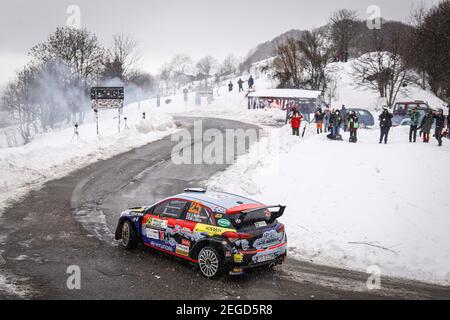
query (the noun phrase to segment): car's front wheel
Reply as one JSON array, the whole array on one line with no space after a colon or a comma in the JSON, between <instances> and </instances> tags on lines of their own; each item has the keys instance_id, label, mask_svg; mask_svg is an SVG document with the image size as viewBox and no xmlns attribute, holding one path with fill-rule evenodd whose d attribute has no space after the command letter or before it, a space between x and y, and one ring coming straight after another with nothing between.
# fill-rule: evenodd
<instances>
[{"instance_id":1,"label":"car's front wheel","mask_svg":"<svg viewBox=\"0 0 450 320\"><path fill-rule=\"evenodd\" d=\"M122 244L126 249L131 250L136 248L138 244L137 234L134 225L129 221L125 221L122 227Z\"/></svg>"},{"instance_id":2,"label":"car's front wheel","mask_svg":"<svg viewBox=\"0 0 450 320\"><path fill-rule=\"evenodd\" d=\"M206 278L214 279L220 276L224 271L224 263L222 257L216 249L212 247L204 247L200 252L198 258L198 264L201 272Z\"/></svg>"}]
</instances>

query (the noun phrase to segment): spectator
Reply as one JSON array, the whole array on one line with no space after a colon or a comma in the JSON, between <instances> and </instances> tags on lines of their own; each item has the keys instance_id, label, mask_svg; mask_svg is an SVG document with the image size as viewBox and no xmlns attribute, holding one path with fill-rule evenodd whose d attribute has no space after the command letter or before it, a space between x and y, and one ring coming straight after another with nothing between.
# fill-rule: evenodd
<instances>
[{"instance_id":1,"label":"spectator","mask_svg":"<svg viewBox=\"0 0 450 320\"><path fill-rule=\"evenodd\" d=\"M331 110L328 104L326 108L325 107L324 120L324 129L326 133L330 131L329 129L330 122Z\"/></svg>"},{"instance_id":2,"label":"spectator","mask_svg":"<svg viewBox=\"0 0 450 320\"><path fill-rule=\"evenodd\" d=\"M319 108L315 115L315 119L314 117L315 123L316 121L317 134L319 134L323 133L324 115L321 108Z\"/></svg>"},{"instance_id":3,"label":"spectator","mask_svg":"<svg viewBox=\"0 0 450 320\"><path fill-rule=\"evenodd\" d=\"M420 114L416 107L414 108L408 112L410 119L410 125L409 140L410 144L412 142L416 142L418 126L419 126Z\"/></svg>"},{"instance_id":4,"label":"spectator","mask_svg":"<svg viewBox=\"0 0 450 320\"><path fill-rule=\"evenodd\" d=\"M340 130L342 123L342 119L341 112L338 110L335 111L335 112L331 114L330 122L331 124L331 136L335 139L340 134Z\"/></svg>"},{"instance_id":5,"label":"spectator","mask_svg":"<svg viewBox=\"0 0 450 320\"><path fill-rule=\"evenodd\" d=\"M301 123L303 119L303 115L302 114L297 111L299 110L294 109L293 114L290 120L291 125L294 137L295 136L300 136L300 129Z\"/></svg>"},{"instance_id":6,"label":"spectator","mask_svg":"<svg viewBox=\"0 0 450 320\"><path fill-rule=\"evenodd\" d=\"M244 86L243 88L244 81L240 78L238 82L239 88L239 92L241 92L239 93L244 92Z\"/></svg>"},{"instance_id":7,"label":"spectator","mask_svg":"<svg viewBox=\"0 0 450 320\"><path fill-rule=\"evenodd\" d=\"M340 112L342 119L344 130L344 132L347 132L347 110L345 106L346 105L342 105L341 111Z\"/></svg>"},{"instance_id":8,"label":"spectator","mask_svg":"<svg viewBox=\"0 0 450 320\"><path fill-rule=\"evenodd\" d=\"M389 112L387 108L385 107L382 113L379 117L381 134L380 135L380 144L384 141L385 144L387 144L390 128L391 130L392 125L392 121L393 115Z\"/></svg>"},{"instance_id":9,"label":"spectator","mask_svg":"<svg viewBox=\"0 0 450 320\"><path fill-rule=\"evenodd\" d=\"M355 111L351 111L348 115L348 128L350 132L350 142L356 143L357 141L357 131L359 128L359 119L357 114Z\"/></svg>"},{"instance_id":10,"label":"spectator","mask_svg":"<svg viewBox=\"0 0 450 320\"><path fill-rule=\"evenodd\" d=\"M234 88L234 84L230 81L229 86L228 84L229 90L229 92L232 92Z\"/></svg>"},{"instance_id":11,"label":"spectator","mask_svg":"<svg viewBox=\"0 0 450 320\"><path fill-rule=\"evenodd\" d=\"M251 75L248 81L248 85L250 90L253 90L254 84L254 80L252 76Z\"/></svg>"},{"instance_id":12,"label":"spectator","mask_svg":"<svg viewBox=\"0 0 450 320\"><path fill-rule=\"evenodd\" d=\"M423 119L422 119L420 127L417 129L420 129L420 133L423 137L423 142L425 143L429 143L430 134L434 119L433 120L433 115L431 111L430 111L428 112L427 112Z\"/></svg>"},{"instance_id":13,"label":"spectator","mask_svg":"<svg viewBox=\"0 0 450 320\"><path fill-rule=\"evenodd\" d=\"M439 144L439 146L442 146L442 134L443 130L445 127L445 117L441 108L439 111L434 113L434 116L433 116L436 121L435 136Z\"/></svg>"}]
</instances>

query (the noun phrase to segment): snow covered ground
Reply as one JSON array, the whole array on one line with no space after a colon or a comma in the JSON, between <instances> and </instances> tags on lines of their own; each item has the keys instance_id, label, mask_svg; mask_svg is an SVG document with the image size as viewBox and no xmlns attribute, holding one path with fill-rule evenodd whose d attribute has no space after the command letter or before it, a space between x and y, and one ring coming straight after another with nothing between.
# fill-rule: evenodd
<instances>
[{"instance_id":1,"label":"snow covered ground","mask_svg":"<svg viewBox=\"0 0 450 320\"><path fill-rule=\"evenodd\" d=\"M81 142L72 141L73 128L43 135L24 147L0 149L0 211L8 200L17 198L47 181L63 176L76 169L100 159L104 159L161 138L176 130L171 115L197 116L225 118L263 125L266 130L278 138L278 144L266 143L265 138L228 170L212 178L208 185L212 188L247 195L268 204L287 204L288 209L283 219L288 228L291 256L319 263L366 271L369 266L378 265L384 275L398 276L450 285L450 222L448 193L450 145L444 140L444 147L438 148L433 140L429 145L408 143L406 128L396 128L392 130L390 145L378 145L378 129L360 130L360 142L355 144L328 141L324 135L316 136L311 126L305 139L293 138L288 127L278 128L285 121L285 113L278 110L247 110L247 100L244 93L229 92L225 86L215 90L215 102L194 108L194 95L190 94L187 110L181 94L171 97L172 103L156 108L155 100L142 101L140 112L136 104L128 106L125 111L130 129L118 135L115 115L109 112L101 113L101 137L97 138L93 121L80 127ZM367 108L376 115L377 93L354 87L350 64L336 63L337 87L333 108L342 106ZM433 108L443 107L444 103L429 92L416 87L410 87L407 92L400 93L398 100L427 100ZM272 88L274 84L266 78L256 80L256 90ZM147 113L147 121L139 120L144 109Z\"/></svg>"},{"instance_id":2,"label":"snow covered ground","mask_svg":"<svg viewBox=\"0 0 450 320\"><path fill-rule=\"evenodd\" d=\"M269 205L284 204L289 207L282 221L286 224L289 237L290 253L292 257L317 263L365 271L372 265L380 267L383 275L396 276L450 285L450 201L447 188L449 179L450 145L446 142L443 148L438 148L434 140L428 145L420 142L416 144L409 144L407 128L397 128L392 131L390 145L378 145L378 130L360 130L360 142L356 144L328 141L325 135L316 136L311 130L305 140L290 136L290 128L279 129L280 145L269 146L266 151L254 147L248 156L243 157L227 171L216 176L209 181L209 187L249 196Z\"/></svg>"},{"instance_id":3,"label":"snow covered ground","mask_svg":"<svg viewBox=\"0 0 450 320\"><path fill-rule=\"evenodd\" d=\"M162 138L176 131L175 124L171 116L147 110L147 120L143 120L137 104L132 104L124 108L124 116L128 117L128 130L125 129L125 124L122 119L122 132L118 135L118 123L116 111L101 111L99 115L100 119L100 137L96 133L96 124L92 121L79 127L80 141L74 135L74 129L70 128L65 130L44 134L35 138L30 144L21 147L0 149L0 213L10 200L16 200L32 189L38 188L45 182L67 175L72 171L102 159L105 159Z\"/></svg>"}]
</instances>

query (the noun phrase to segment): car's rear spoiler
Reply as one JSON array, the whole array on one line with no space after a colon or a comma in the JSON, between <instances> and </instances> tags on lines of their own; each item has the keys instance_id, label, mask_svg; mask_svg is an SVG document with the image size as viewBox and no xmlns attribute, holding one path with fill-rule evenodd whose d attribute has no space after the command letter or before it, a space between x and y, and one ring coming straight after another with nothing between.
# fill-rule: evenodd
<instances>
[{"instance_id":1,"label":"car's rear spoiler","mask_svg":"<svg viewBox=\"0 0 450 320\"><path fill-rule=\"evenodd\" d=\"M272 220L275 220L281 217L284 213L287 207L285 206L279 205L276 205L272 206L267 206L259 207L247 210L244 210L238 215L240 219L244 218L242 217L250 213L255 212L262 210L270 210L272 213ZM276 212L271 211L270 209L274 209L276 208L280 209Z\"/></svg>"}]
</instances>

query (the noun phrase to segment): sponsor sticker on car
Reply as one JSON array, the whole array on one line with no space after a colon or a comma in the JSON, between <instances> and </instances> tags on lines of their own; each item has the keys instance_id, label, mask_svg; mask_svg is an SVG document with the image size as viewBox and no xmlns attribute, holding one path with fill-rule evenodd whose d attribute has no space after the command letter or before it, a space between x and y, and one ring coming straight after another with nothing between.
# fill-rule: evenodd
<instances>
[{"instance_id":1,"label":"sponsor sticker on car","mask_svg":"<svg viewBox=\"0 0 450 320\"><path fill-rule=\"evenodd\" d=\"M165 220L157 219L153 218L149 218L146 224L147 228L165 229L167 229L168 225L168 222Z\"/></svg>"},{"instance_id":2,"label":"sponsor sticker on car","mask_svg":"<svg viewBox=\"0 0 450 320\"><path fill-rule=\"evenodd\" d=\"M160 238L160 232L158 230L147 228L146 230L146 234L147 238L157 240L161 239Z\"/></svg>"},{"instance_id":3,"label":"sponsor sticker on car","mask_svg":"<svg viewBox=\"0 0 450 320\"><path fill-rule=\"evenodd\" d=\"M176 248L176 254L181 256L185 256L185 257L189 256L189 253L190 247L183 245L177 245Z\"/></svg>"},{"instance_id":4,"label":"sponsor sticker on car","mask_svg":"<svg viewBox=\"0 0 450 320\"><path fill-rule=\"evenodd\" d=\"M225 219L221 219L217 221L217 224L221 227L227 228L231 226L231 222L229 220Z\"/></svg>"},{"instance_id":5,"label":"sponsor sticker on car","mask_svg":"<svg viewBox=\"0 0 450 320\"><path fill-rule=\"evenodd\" d=\"M260 228L267 227L267 222L265 221L259 221L261 222L256 222L255 225L256 228Z\"/></svg>"},{"instance_id":6,"label":"sponsor sticker on car","mask_svg":"<svg viewBox=\"0 0 450 320\"><path fill-rule=\"evenodd\" d=\"M263 255L258 257L257 260L258 263L262 263L273 260L276 258L275 254L266 254L268 255Z\"/></svg>"}]
</instances>

